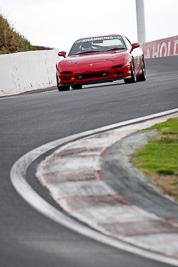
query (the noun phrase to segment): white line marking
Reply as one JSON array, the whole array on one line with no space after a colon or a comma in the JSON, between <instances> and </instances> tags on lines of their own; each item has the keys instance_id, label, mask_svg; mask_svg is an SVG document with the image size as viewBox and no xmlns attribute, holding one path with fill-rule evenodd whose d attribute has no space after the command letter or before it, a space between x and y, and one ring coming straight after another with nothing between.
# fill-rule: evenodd
<instances>
[{"instance_id":1,"label":"white line marking","mask_svg":"<svg viewBox=\"0 0 178 267\"><path fill-rule=\"evenodd\" d=\"M100 207L96 207L81 209L70 212L71 215L81 219L81 220L87 222L85 223L90 222L90 226L92 223L96 225L99 224L107 224L120 223L133 222L131 223L138 222L144 222L154 220L158 220L162 221L156 215L146 212L143 210L135 206L131 206L123 205L121 206L116 207L106 206Z\"/></svg>"},{"instance_id":2,"label":"white line marking","mask_svg":"<svg viewBox=\"0 0 178 267\"><path fill-rule=\"evenodd\" d=\"M57 159L52 162L48 163L43 167L43 164L39 167L38 172L43 175L44 174L53 173L59 171L64 173L67 172L80 172L90 170L99 170L98 162L97 161L98 157L94 156L86 158L80 158L80 163L78 158L70 157ZM69 162L69 164L66 163Z\"/></svg>"},{"instance_id":3,"label":"white line marking","mask_svg":"<svg viewBox=\"0 0 178 267\"><path fill-rule=\"evenodd\" d=\"M81 195L79 196L97 196L114 195L115 193L109 186L102 181L96 180L98 181L90 181L66 182L61 182L57 184L47 184L46 186L50 191L54 199L69 197Z\"/></svg>"},{"instance_id":4,"label":"white line marking","mask_svg":"<svg viewBox=\"0 0 178 267\"><path fill-rule=\"evenodd\" d=\"M178 259L170 258L166 256L157 254L149 251L145 251L144 249L138 248L120 241L111 238L82 225L64 214L44 200L43 198L39 196L27 182L25 178L26 172L29 165L41 155L46 152L58 146L82 137L90 135L103 131L111 130L111 129L139 122L174 113L178 112L178 108L171 110L135 119L129 120L124 122L118 123L92 130L77 134L57 140L41 146L29 152L16 161L13 166L10 173L12 183L14 187L21 196L25 200L33 207L45 216L62 225L69 228L78 233L98 241L104 244L120 249L136 254L140 256L152 259L158 261L173 265L174 266L178 266Z\"/></svg>"},{"instance_id":5,"label":"white line marking","mask_svg":"<svg viewBox=\"0 0 178 267\"><path fill-rule=\"evenodd\" d=\"M156 234L149 234L145 236L141 236L131 237L126 237L126 239L125 240L131 243L138 242L139 245L146 249L148 249L150 245L154 247L154 250L160 253L161 253L164 251L169 255L173 255L173 254L177 255L177 251L178 235L177 233L160 233ZM171 247L168 246L168 245L171 241ZM153 242L154 239L154 244ZM165 241L166 239L166 243Z\"/></svg>"}]
</instances>

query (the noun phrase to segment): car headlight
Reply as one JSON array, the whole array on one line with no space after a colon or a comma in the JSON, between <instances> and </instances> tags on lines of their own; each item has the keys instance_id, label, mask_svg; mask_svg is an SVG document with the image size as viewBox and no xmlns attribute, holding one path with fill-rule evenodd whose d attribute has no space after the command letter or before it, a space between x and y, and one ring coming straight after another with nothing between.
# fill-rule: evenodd
<instances>
[{"instance_id":1,"label":"car headlight","mask_svg":"<svg viewBox=\"0 0 178 267\"><path fill-rule=\"evenodd\" d=\"M119 54L117 55L113 58L112 59L113 62L118 62L124 60L126 60L124 59L128 56L125 54Z\"/></svg>"},{"instance_id":2,"label":"car headlight","mask_svg":"<svg viewBox=\"0 0 178 267\"><path fill-rule=\"evenodd\" d=\"M72 65L72 62L69 60L63 60L58 64L62 67L68 67Z\"/></svg>"}]
</instances>

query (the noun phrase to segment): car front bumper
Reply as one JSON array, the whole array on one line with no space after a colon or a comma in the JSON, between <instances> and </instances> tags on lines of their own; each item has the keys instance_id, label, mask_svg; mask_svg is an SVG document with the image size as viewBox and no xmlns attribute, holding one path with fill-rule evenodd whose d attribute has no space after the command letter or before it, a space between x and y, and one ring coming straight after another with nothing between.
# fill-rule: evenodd
<instances>
[{"instance_id":1,"label":"car front bumper","mask_svg":"<svg viewBox=\"0 0 178 267\"><path fill-rule=\"evenodd\" d=\"M96 83L111 82L122 79L130 78L131 76L130 64L117 68L104 68L90 71L86 70L79 70L74 72L69 73L65 71L59 72L57 73L58 77L59 86L64 86L81 85L92 84Z\"/></svg>"}]
</instances>

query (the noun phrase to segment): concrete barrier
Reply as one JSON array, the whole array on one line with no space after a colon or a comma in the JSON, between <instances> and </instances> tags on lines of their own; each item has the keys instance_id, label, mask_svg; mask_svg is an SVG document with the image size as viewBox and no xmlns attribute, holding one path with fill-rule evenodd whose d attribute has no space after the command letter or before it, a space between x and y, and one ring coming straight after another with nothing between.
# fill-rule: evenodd
<instances>
[{"instance_id":1,"label":"concrete barrier","mask_svg":"<svg viewBox=\"0 0 178 267\"><path fill-rule=\"evenodd\" d=\"M178 35L176 36L167 38L154 41L146 43L144 43L142 47L145 57L146 58L152 58L169 56L178 55Z\"/></svg>"},{"instance_id":2,"label":"concrete barrier","mask_svg":"<svg viewBox=\"0 0 178 267\"><path fill-rule=\"evenodd\" d=\"M56 84L56 64L59 59L58 56L58 49L54 49L51 50L23 52L5 55L0 55L0 96L14 95L17 94L28 91L50 87L55 86Z\"/></svg>"}]
</instances>

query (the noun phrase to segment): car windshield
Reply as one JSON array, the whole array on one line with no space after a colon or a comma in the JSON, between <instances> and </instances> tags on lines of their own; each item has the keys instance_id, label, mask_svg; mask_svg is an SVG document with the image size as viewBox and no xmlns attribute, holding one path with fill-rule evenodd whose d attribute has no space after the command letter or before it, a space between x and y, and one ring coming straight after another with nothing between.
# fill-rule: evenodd
<instances>
[{"instance_id":1,"label":"car windshield","mask_svg":"<svg viewBox=\"0 0 178 267\"><path fill-rule=\"evenodd\" d=\"M73 45L69 53L69 56L81 54L97 52L105 52L115 50L121 50L126 49L126 47L122 37L120 36L105 36L101 37L96 37L84 39L77 40Z\"/></svg>"}]
</instances>

